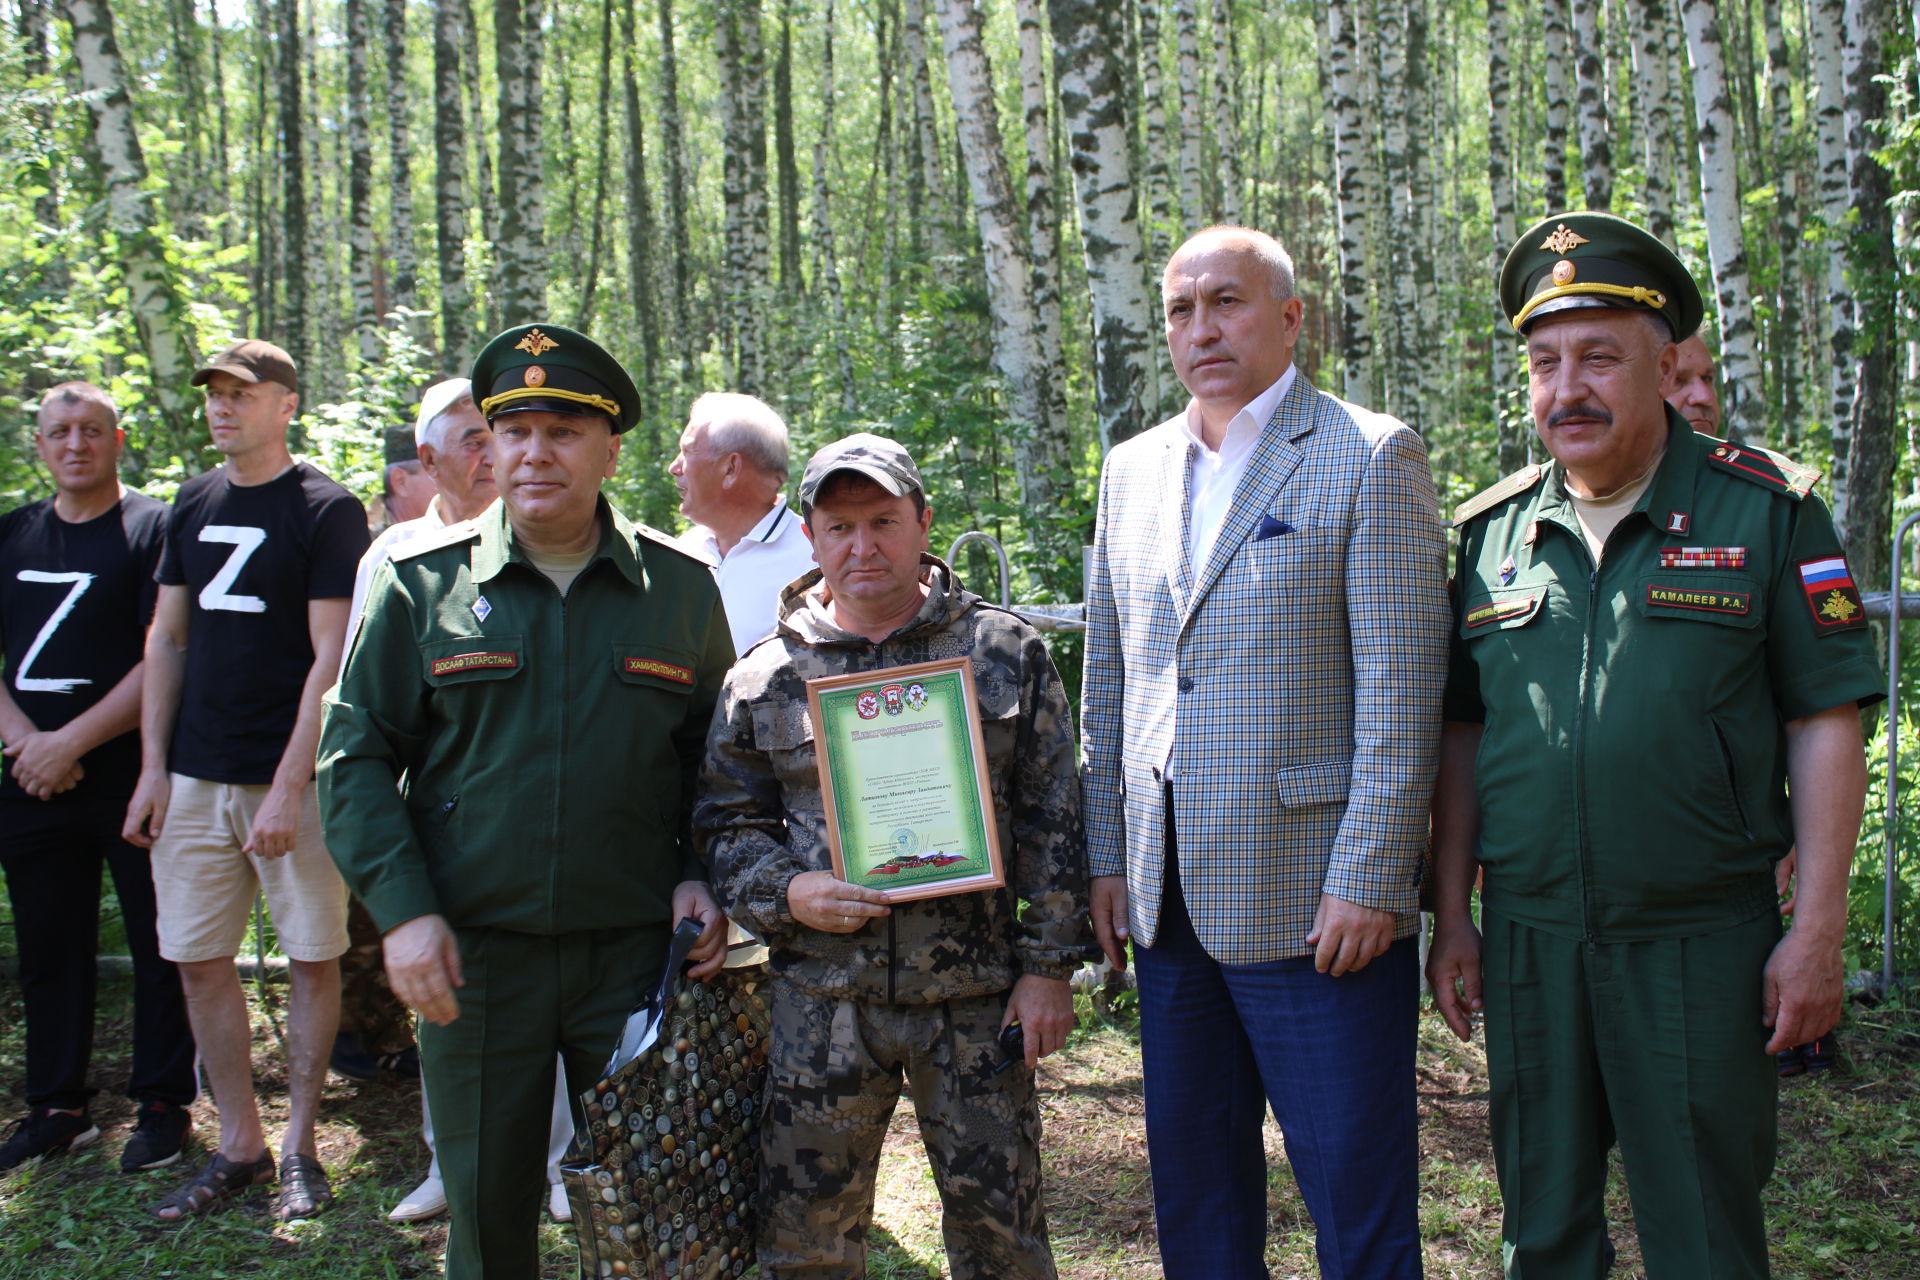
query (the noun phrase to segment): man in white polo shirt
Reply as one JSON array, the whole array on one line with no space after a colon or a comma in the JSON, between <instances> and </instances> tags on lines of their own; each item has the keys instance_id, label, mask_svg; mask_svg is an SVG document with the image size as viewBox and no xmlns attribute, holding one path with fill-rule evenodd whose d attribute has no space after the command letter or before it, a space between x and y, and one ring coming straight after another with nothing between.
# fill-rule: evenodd
<instances>
[{"instance_id":1,"label":"man in white polo shirt","mask_svg":"<svg viewBox=\"0 0 1920 1280\"><path fill-rule=\"evenodd\" d=\"M678 539L678 545L714 565L737 655L772 633L782 590L814 566L813 552L799 517L784 501L783 492L789 477L788 428L777 412L759 399L742 393L706 393L695 400L669 472L682 494L681 510L695 525Z\"/></svg>"}]
</instances>

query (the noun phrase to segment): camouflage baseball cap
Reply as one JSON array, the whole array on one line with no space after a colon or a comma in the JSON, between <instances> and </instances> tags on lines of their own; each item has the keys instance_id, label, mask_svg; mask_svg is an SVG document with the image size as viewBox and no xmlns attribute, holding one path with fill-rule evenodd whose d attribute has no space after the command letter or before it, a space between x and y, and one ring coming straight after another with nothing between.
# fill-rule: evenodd
<instances>
[{"instance_id":1,"label":"camouflage baseball cap","mask_svg":"<svg viewBox=\"0 0 1920 1280\"><path fill-rule=\"evenodd\" d=\"M800 486L799 496L802 508L811 508L819 491L830 475L838 471L851 471L871 479L896 498L915 491L924 492L924 484L915 463L905 449L893 440L870 433L860 432L823 446L808 461Z\"/></svg>"},{"instance_id":2,"label":"camouflage baseball cap","mask_svg":"<svg viewBox=\"0 0 1920 1280\"><path fill-rule=\"evenodd\" d=\"M1667 321L1675 341L1684 340L1699 328L1705 305L1694 277L1670 248L1643 228L1609 213L1569 212L1548 217L1522 233L1507 255L1499 277L1500 301L1505 315L1522 335L1538 317L1569 309L1598 307L1654 311Z\"/></svg>"}]
</instances>

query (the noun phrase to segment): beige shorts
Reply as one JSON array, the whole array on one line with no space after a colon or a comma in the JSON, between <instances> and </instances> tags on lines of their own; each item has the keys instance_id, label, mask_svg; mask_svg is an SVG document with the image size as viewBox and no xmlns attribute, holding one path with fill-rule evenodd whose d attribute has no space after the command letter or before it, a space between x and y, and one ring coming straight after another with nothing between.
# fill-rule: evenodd
<instances>
[{"instance_id":1,"label":"beige shorts","mask_svg":"<svg viewBox=\"0 0 1920 1280\"><path fill-rule=\"evenodd\" d=\"M323 842L314 785L305 788L299 832L292 851L280 858L261 858L241 851L269 787L217 783L172 773L171 796L161 834L151 850L161 956L179 964L234 957L240 949L257 889L264 890L280 952L297 961L327 961L348 950L348 891Z\"/></svg>"}]
</instances>

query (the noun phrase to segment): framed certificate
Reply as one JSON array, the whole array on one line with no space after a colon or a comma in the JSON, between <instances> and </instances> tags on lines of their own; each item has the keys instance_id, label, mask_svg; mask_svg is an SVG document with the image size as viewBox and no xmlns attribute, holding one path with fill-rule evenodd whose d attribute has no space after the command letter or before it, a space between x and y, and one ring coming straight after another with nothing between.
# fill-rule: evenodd
<instances>
[{"instance_id":1,"label":"framed certificate","mask_svg":"<svg viewBox=\"0 0 1920 1280\"><path fill-rule=\"evenodd\" d=\"M960 658L806 681L834 873L849 883L879 891L893 902L994 888L1006 883L971 662Z\"/></svg>"}]
</instances>

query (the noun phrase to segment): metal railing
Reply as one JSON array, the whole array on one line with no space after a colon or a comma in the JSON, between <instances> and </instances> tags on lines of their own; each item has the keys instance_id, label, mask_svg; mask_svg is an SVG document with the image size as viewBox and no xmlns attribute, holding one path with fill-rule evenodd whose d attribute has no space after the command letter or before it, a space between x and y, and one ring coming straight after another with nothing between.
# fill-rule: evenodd
<instances>
[{"instance_id":1,"label":"metal railing","mask_svg":"<svg viewBox=\"0 0 1920 1280\"><path fill-rule=\"evenodd\" d=\"M1909 612L1909 605L1920 606L1920 598L1910 599L1902 591L1903 544L1909 529L1920 521L1920 511L1907 516L1895 530L1892 545L1889 593L1883 598L1885 613L1877 615L1888 620L1886 808L1884 818L1884 869L1882 993L1890 993L1892 988L1895 929L1895 904L1897 875L1897 818L1900 723L1899 713L1901 621L1920 612ZM1875 601L1867 601L1867 616L1876 617Z\"/></svg>"}]
</instances>

